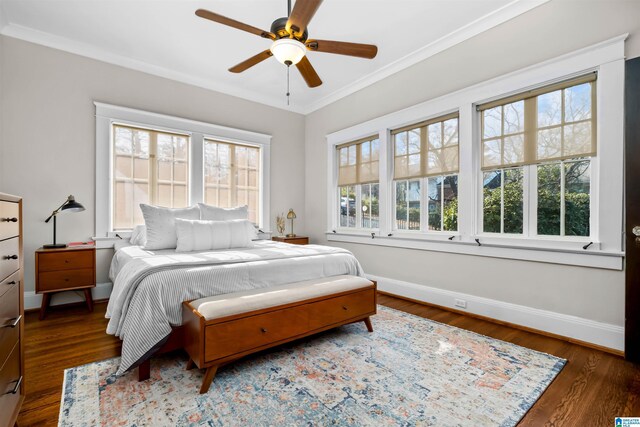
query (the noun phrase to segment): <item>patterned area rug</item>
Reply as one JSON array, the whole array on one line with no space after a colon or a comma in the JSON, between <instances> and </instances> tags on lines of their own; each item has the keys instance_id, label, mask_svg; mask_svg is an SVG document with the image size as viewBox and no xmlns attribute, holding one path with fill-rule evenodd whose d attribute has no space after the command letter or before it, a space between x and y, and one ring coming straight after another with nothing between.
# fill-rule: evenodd
<instances>
[{"instance_id":1,"label":"patterned area rug","mask_svg":"<svg viewBox=\"0 0 640 427\"><path fill-rule=\"evenodd\" d=\"M522 418L567 362L563 359L380 306L377 316L373 317L374 333L368 333L363 323L349 325L230 364L220 369L208 393L203 395L197 394L204 372L199 370L185 371L186 357L176 356L157 358L152 364L151 380L137 383L136 371L116 378L118 359L111 359L66 370L59 422L59 426L288 426L313 425L378 426L382 425L467 426L513 426Z\"/></svg>"}]
</instances>

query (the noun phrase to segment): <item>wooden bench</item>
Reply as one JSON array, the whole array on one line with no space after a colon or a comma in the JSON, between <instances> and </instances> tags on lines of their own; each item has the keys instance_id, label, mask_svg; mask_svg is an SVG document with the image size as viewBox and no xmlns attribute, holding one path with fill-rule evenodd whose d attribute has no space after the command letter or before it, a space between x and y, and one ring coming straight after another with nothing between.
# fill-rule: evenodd
<instances>
[{"instance_id":1,"label":"wooden bench","mask_svg":"<svg viewBox=\"0 0 640 427\"><path fill-rule=\"evenodd\" d=\"M361 277L342 275L243 292L215 296L183 303L184 346L190 357L187 368L207 368L200 390L201 394L207 392L219 366L226 364L253 353L300 338L353 322L364 321L369 332L373 332L370 316L376 314L376 283Z\"/></svg>"}]
</instances>

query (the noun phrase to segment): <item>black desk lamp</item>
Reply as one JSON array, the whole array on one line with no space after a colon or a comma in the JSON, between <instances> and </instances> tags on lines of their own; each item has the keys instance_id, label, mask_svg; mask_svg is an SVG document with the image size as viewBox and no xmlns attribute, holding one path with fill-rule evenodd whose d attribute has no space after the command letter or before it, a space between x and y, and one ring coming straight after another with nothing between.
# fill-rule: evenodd
<instances>
[{"instance_id":1,"label":"black desk lamp","mask_svg":"<svg viewBox=\"0 0 640 427\"><path fill-rule=\"evenodd\" d=\"M47 224L53 217L53 244L46 244L42 247L46 249L63 248L67 247L66 243L58 244L56 242L56 215L62 211L75 212L80 212L85 210L84 206L76 201L73 195L69 195L66 201L49 216L45 221Z\"/></svg>"}]
</instances>

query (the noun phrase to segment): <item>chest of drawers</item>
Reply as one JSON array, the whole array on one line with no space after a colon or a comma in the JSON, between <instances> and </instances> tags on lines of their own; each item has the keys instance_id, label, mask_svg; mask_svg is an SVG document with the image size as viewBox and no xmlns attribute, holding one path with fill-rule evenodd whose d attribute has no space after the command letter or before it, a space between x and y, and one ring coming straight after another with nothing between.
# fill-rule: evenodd
<instances>
[{"instance_id":1,"label":"chest of drawers","mask_svg":"<svg viewBox=\"0 0 640 427\"><path fill-rule=\"evenodd\" d=\"M13 426L17 419L25 394L23 379L24 375L24 351L23 338L24 334L23 283L22 211L22 200L18 197L0 193L0 427Z\"/></svg>"}]
</instances>

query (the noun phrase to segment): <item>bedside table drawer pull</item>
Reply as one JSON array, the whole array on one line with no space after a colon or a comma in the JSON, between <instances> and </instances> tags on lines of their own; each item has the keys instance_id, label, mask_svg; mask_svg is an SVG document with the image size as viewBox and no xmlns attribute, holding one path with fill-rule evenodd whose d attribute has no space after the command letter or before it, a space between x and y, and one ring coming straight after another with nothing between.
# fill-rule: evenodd
<instances>
[{"instance_id":1,"label":"bedside table drawer pull","mask_svg":"<svg viewBox=\"0 0 640 427\"><path fill-rule=\"evenodd\" d=\"M18 218L16 217L8 217L6 218L2 218L1 217L0 222L14 222L14 223L18 221Z\"/></svg>"},{"instance_id":2,"label":"bedside table drawer pull","mask_svg":"<svg viewBox=\"0 0 640 427\"><path fill-rule=\"evenodd\" d=\"M22 317L22 315L19 315L18 317L13 320L13 321L2 326L2 328L15 328L19 323Z\"/></svg>"},{"instance_id":3,"label":"bedside table drawer pull","mask_svg":"<svg viewBox=\"0 0 640 427\"><path fill-rule=\"evenodd\" d=\"M12 285L16 284L16 281L11 281L6 283L8 284L6 285Z\"/></svg>"},{"instance_id":4,"label":"bedside table drawer pull","mask_svg":"<svg viewBox=\"0 0 640 427\"><path fill-rule=\"evenodd\" d=\"M269 331L265 328L261 328L261 332L263 333L267 333Z\"/></svg>"},{"instance_id":5,"label":"bedside table drawer pull","mask_svg":"<svg viewBox=\"0 0 640 427\"><path fill-rule=\"evenodd\" d=\"M12 391L6 392L6 394L16 394L19 392L20 386L23 380L23 376L20 376L18 380L16 380L16 383Z\"/></svg>"},{"instance_id":6,"label":"bedside table drawer pull","mask_svg":"<svg viewBox=\"0 0 640 427\"><path fill-rule=\"evenodd\" d=\"M346 306L341 307L344 309L342 310L346 310L344 311L348 310L348 307Z\"/></svg>"},{"instance_id":7,"label":"bedside table drawer pull","mask_svg":"<svg viewBox=\"0 0 640 427\"><path fill-rule=\"evenodd\" d=\"M18 255L7 255L2 257L4 258L2 259L7 260L16 260L18 259Z\"/></svg>"}]
</instances>

